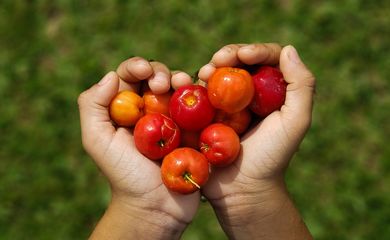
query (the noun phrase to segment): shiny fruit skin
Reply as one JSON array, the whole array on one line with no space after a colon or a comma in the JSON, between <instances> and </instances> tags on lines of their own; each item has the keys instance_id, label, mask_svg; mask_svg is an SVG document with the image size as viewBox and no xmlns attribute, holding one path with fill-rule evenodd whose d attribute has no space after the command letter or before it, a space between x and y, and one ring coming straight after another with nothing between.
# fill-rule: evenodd
<instances>
[{"instance_id":1,"label":"shiny fruit skin","mask_svg":"<svg viewBox=\"0 0 390 240\"><path fill-rule=\"evenodd\" d=\"M170 91L166 93L160 94L156 94L151 91L152 90L148 90L143 93L144 107L144 113L146 114L155 113L159 113L167 115L165 116L170 116L169 111L169 102L172 95L172 92Z\"/></svg>"},{"instance_id":2,"label":"shiny fruit skin","mask_svg":"<svg viewBox=\"0 0 390 240\"><path fill-rule=\"evenodd\" d=\"M274 111L279 110L285 101L287 84L284 79L283 75L279 69L275 67L269 66L261 66L258 70L253 73L252 76L255 88L255 95L250 105L250 109L255 113L261 117L264 118L270 114Z\"/></svg>"},{"instance_id":3,"label":"shiny fruit skin","mask_svg":"<svg viewBox=\"0 0 390 240\"><path fill-rule=\"evenodd\" d=\"M201 153L191 148L186 147L182 148L178 148L174 150L170 153L164 157L161 167L161 174L163 182L169 190L183 194L189 194L194 192L199 189L194 183L201 187L207 182L209 174L209 165L207 160L205 156ZM187 179L190 178L193 182Z\"/></svg>"},{"instance_id":4,"label":"shiny fruit skin","mask_svg":"<svg viewBox=\"0 0 390 240\"><path fill-rule=\"evenodd\" d=\"M240 68L230 67L220 67L222 68L217 68L208 81L207 85L208 91L208 96L211 102L214 107L222 110L229 113L233 113L241 111L249 105L254 95L254 87L252 78L249 73L245 70Z\"/></svg>"},{"instance_id":5,"label":"shiny fruit skin","mask_svg":"<svg viewBox=\"0 0 390 240\"><path fill-rule=\"evenodd\" d=\"M180 128L191 131L197 131L202 129L211 123L214 117L215 113L215 108L211 104L208 98L207 91L205 87L198 85L187 85L181 87L174 92L171 98L169 106L170 111L170 115Z\"/></svg>"},{"instance_id":6,"label":"shiny fruit skin","mask_svg":"<svg viewBox=\"0 0 390 240\"><path fill-rule=\"evenodd\" d=\"M152 114L148 114L142 117L137 123L134 129L134 137L135 145L139 152L151 160L160 160L166 155L179 146L180 142L180 130L171 118L159 113Z\"/></svg>"},{"instance_id":7,"label":"shiny fruit skin","mask_svg":"<svg viewBox=\"0 0 390 240\"><path fill-rule=\"evenodd\" d=\"M204 154L211 165L219 167L223 167L230 164L236 160L240 152L241 147L240 142L239 136L237 134L232 128L221 123L214 123L206 128L201 132L199 145L200 147L200 151Z\"/></svg>"},{"instance_id":8,"label":"shiny fruit skin","mask_svg":"<svg viewBox=\"0 0 390 240\"><path fill-rule=\"evenodd\" d=\"M140 118L144 115L143 112L144 102L141 96L131 91L126 90L120 92L114 97L110 103L109 108L109 112L111 120L119 126L124 127L131 127L135 125Z\"/></svg>"},{"instance_id":9,"label":"shiny fruit skin","mask_svg":"<svg viewBox=\"0 0 390 240\"><path fill-rule=\"evenodd\" d=\"M214 122L217 123L222 123L233 128L238 135L240 135L244 133L248 128L251 122L252 116L250 110L247 109L249 108L244 108L244 109L238 112L234 113L228 113L221 110L218 110L214 118Z\"/></svg>"}]
</instances>

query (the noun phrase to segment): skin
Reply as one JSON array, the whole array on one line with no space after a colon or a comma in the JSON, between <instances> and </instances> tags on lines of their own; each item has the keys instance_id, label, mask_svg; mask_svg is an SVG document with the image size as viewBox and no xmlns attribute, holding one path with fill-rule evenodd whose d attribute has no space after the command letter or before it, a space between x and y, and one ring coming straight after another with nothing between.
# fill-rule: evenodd
<instances>
[{"instance_id":1,"label":"skin","mask_svg":"<svg viewBox=\"0 0 390 240\"><path fill-rule=\"evenodd\" d=\"M198 207L200 196L199 191L189 195L181 195L168 191L161 181L160 167L155 163L147 159L136 150L132 133L125 128L115 128L109 119L108 107L111 100L120 89L138 89L141 83L148 83L153 92L164 92L170 84L171 74L163 64L156 62L151 63L138 57L125 60L118 68L116 72L110 72L99 82L81 94L78 99L82 134L82 141L85 149L110 183L112 195L111 201L107 210L91 235L89 239L179 239L185 228L194 216ZM158 80L159 84L150 84L150 81L158 81L153 77L159 74L166 77ZM186 77L186 73L181 75Z\"/></svg>"},{"instance_id":2,"label":"skin","mask_svg":"<svg viewBox=\"0 0 390 240\"><path fill-rule=\"evenodd\" d=\"M237 161L227 168L221 169L215 168L211 173L209 181L203 189L203 194L207 197L214 209L222 227L230 239L313 239L300 216L287 191L284 179L284 173L293 155L296 151L311 123L312 103L315 85L315 80L313 75L300 60L295 50L291 45L283 48L275 44L256 44L254 45L229 45L216 52L210 62L200 70L199 77L206 82L216 67L242 64L276 64L279 60L280 68L288 84L285 104L280 111L274 112L265 119L242 138L242 153Z\"/></svg>"},{"instance_id":3,"label":"skin","mask_svg":"<svg viewBox=\"0 0 390 240\"><path fill-rule=\"evenodd\" d=\"M227 45L213 55L211 61L200 69L199 78L206 82L217 66L237 66L241 64L278 64L288 83L286 101L281 110L271 114L242 138L242 152L237 160L231 166L221 169L212 169L209 180L202 190L202 194L207 198L214 209L221 225L229 239L313 239L287 191L284 180L284 173L293 155L297 150L311 122L312 105L315 83L313 75L300 60L293 46L281 47L277 44L237 44ZM146 159L136 151L131 132L123 128L115 129L111 124L108 113L109 102L119 89L138 89L145 79L153 92L166 92L170 84L173 88L190 83L188 74L181 72L170 73L166 66L157 62L150 63L138 56L127 60L120 64L116 72L110 72L98 83L81 94L78 100L80 112L83 145L110 183L112 195L111 203L91 235L90 239L179 239L185 228L195 215L199 203L200 193L196 192L189 195L181 195L170 192L162 185L159 166L155 163Z\"/></svg>"}]
</instances>

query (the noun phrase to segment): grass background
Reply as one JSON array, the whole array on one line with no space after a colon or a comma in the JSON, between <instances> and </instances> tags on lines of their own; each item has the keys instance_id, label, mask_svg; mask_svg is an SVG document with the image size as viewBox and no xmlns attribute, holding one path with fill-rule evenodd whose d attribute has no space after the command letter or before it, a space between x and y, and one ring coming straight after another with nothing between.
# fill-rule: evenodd
<instances>
[{"instance_id":1,"label":"grass background","mask_svg":"<svg viewBox=\"0 0 390 240\"><path fill-rule=\"evenodd\" d=\"M390 48L390 2L361 0L327 1L280 0L276 1L208 1L204 0L124 1L115 0L97 1L1 0L0 6L0 239L86 239L103 212L110 198L107 183L81 147L77 102L78 94L99 80L103 75L129 56L137 55L162 61L172 69L181 69L191 73L207 62L215 51L226 44L242 42L278 42L282 44L293 44L317 78L317 90L312 127L291 164L287 176L289 189L308 226L316 239L390 239L390 152L389 148L390 124ZM195 219L184 234L182 239L226 239L208 203L202 203Z\"/></svg>"}]
</instances>

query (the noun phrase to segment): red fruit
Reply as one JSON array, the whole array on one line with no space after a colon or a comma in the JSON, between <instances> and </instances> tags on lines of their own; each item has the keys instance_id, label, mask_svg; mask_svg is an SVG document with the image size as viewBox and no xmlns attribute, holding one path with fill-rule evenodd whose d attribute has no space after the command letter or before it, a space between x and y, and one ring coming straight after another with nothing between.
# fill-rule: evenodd
<instances>
[{"instance_id":1,"label":"red fruit","mask_svg":"<svg viewBox=\"0 0 390 240\"><path fill-rule=\"evenodd\" d=\"M156 94L151 91L152 90L148 90L143 93L144 107L144 112L145 114L154 113L161 113L167 116L169 116L169 103L172 93L171 91L161 94Z\"/></svg>"},{"instance_id":2,"label":"red fruit","mask_svg":"<svg viewBox=\"0 0 390 240\"><path fill-rule=\"evenodd\" d=\"M196 191L207 182L209 174L209 165L207 160L204 155L197 151L191 148L183 147L185 148L178 148L174 150L170 153L164 157L161 168L161 174L163 182L168 189L172 191L184 194L192 193Z\"/></svg>"},{"instance_id":3,"label":"red fruit","mask_svg":"<svg viewBox=\"0 0 390 240\"><path fill-rule=\"evenodd\" d=\"M237 134L232 128L221 123L216 123L209 126L202 131L200 137L200 148L201 152L205 155L211 165L222 167L230 164L237 159L241 148L239 136Z\"/></svg>"},{"instance_id":4,"label":"red fruit","mask_svg":"<svg viewBox=\"0 0 390 240\"><path fill-rule=\"evenodd\" d=\"M244 109L238 112L234 113L228 113L224 111L220 110L217 111L215 116L214 118L214 122L218 123L222 123L234 129L238 135L243 134L248 128L250 124L252 118L251 113L248 108L244 108Z\"/></svg>"},{"instance_id":5,"label":"red fruit","mask_svg":"<svg viewBox=\"0 0 390 240\"><path fill-rule=\"evenodd\" d=\"M245 108L249 105L254 95L254 90L253 81L250 74L245 70L240 68L230 67L221 67L216 69L216 70L213 74L209 79L207 84L208 92L208 96L212 104L215 108L220 109L226 112L231 113L239 112Z\"/></svg>"},{"instance_id":6,"label":"red fruit","mask_svg":"<svg viewBox=\"0 0 390 240\"><path fill-rule=\"evenodd\" d=\"M287 83L286 83L280 70L277 68L269 66L262 66L252 74L253 81L255 88L255 94L253 99L250 105L250 109L258 115L263 118L267 116L275 110L279 110L284 103L285 100Z\"/></svg>"},{"instance_id":7,"label":"red fruit","mask_svg":"<svg viewBox=\"0 0 390 240\"><path fill-rule=\"evenodd\" d=\"M213 119L215 113L215 109L211 104L208 98L207 94L207 90L205 87L198 85L188 85L181 87L175 91L171 98L169 106L170 111L170 115L175 122L180 128L191 131L197 131L202 129L211 123Z\"/></svg>"},{"instance_id":8,"label":"red fruit","mask_svg":"<svg viewBox=\"0 0 390 240\"><path fill-rule=\"evenodd\" d=\"M180 130L171 118L159 113L155 113L153 114L148 114L141 118L137 123L134 130L134 137L135 145L139 152L141 152L143 155L152 160L157 160L161 159L170 152L179 146L180 142Z\"/></svg>"}]
</instances>

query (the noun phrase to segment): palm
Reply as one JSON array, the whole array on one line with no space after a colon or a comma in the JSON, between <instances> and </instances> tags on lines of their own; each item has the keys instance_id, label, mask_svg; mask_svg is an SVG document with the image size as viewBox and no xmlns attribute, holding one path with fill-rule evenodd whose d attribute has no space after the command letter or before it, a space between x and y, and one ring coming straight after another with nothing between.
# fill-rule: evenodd
<instances>
[{"instance_id":1,"label":"palm","mask_svg":"<svg viewBox=\"0 0 390 240\"><path fill-rule=\"evenodd\" d=\"M288 162L293 146L289 146L287 141L288 137L284 127L285 126L282 112L274 112L248 132L242 139L242 151L238 159L230 166L226 168L217 168L213 169L208 183L205 187L203 192L208 199L217 199L231 194L242 193L246 186L250 186L252 182L272 177L282 171Z\"/></svg>"},{"instance_id":2,"label":"palm","mask_svg":"<svg viewBox=\"0 0 390 240\"><path fill-rule=\"evenodd\" d=\"M156 210L165 212L174 216L184 217L184 221L193 217L199 204L199 193L184 195L169 192L163 184L161 178L160 168L159 164L146 158L138 152L134 145L134 141L131 132L124 128L120 128L112 135L112 139L108 142L103 159L98 160L106 162L102 170L109 180L114 192L133 198L138 198L142 201L147 201L154 204Z\"/></svg>"}]
</instances>

